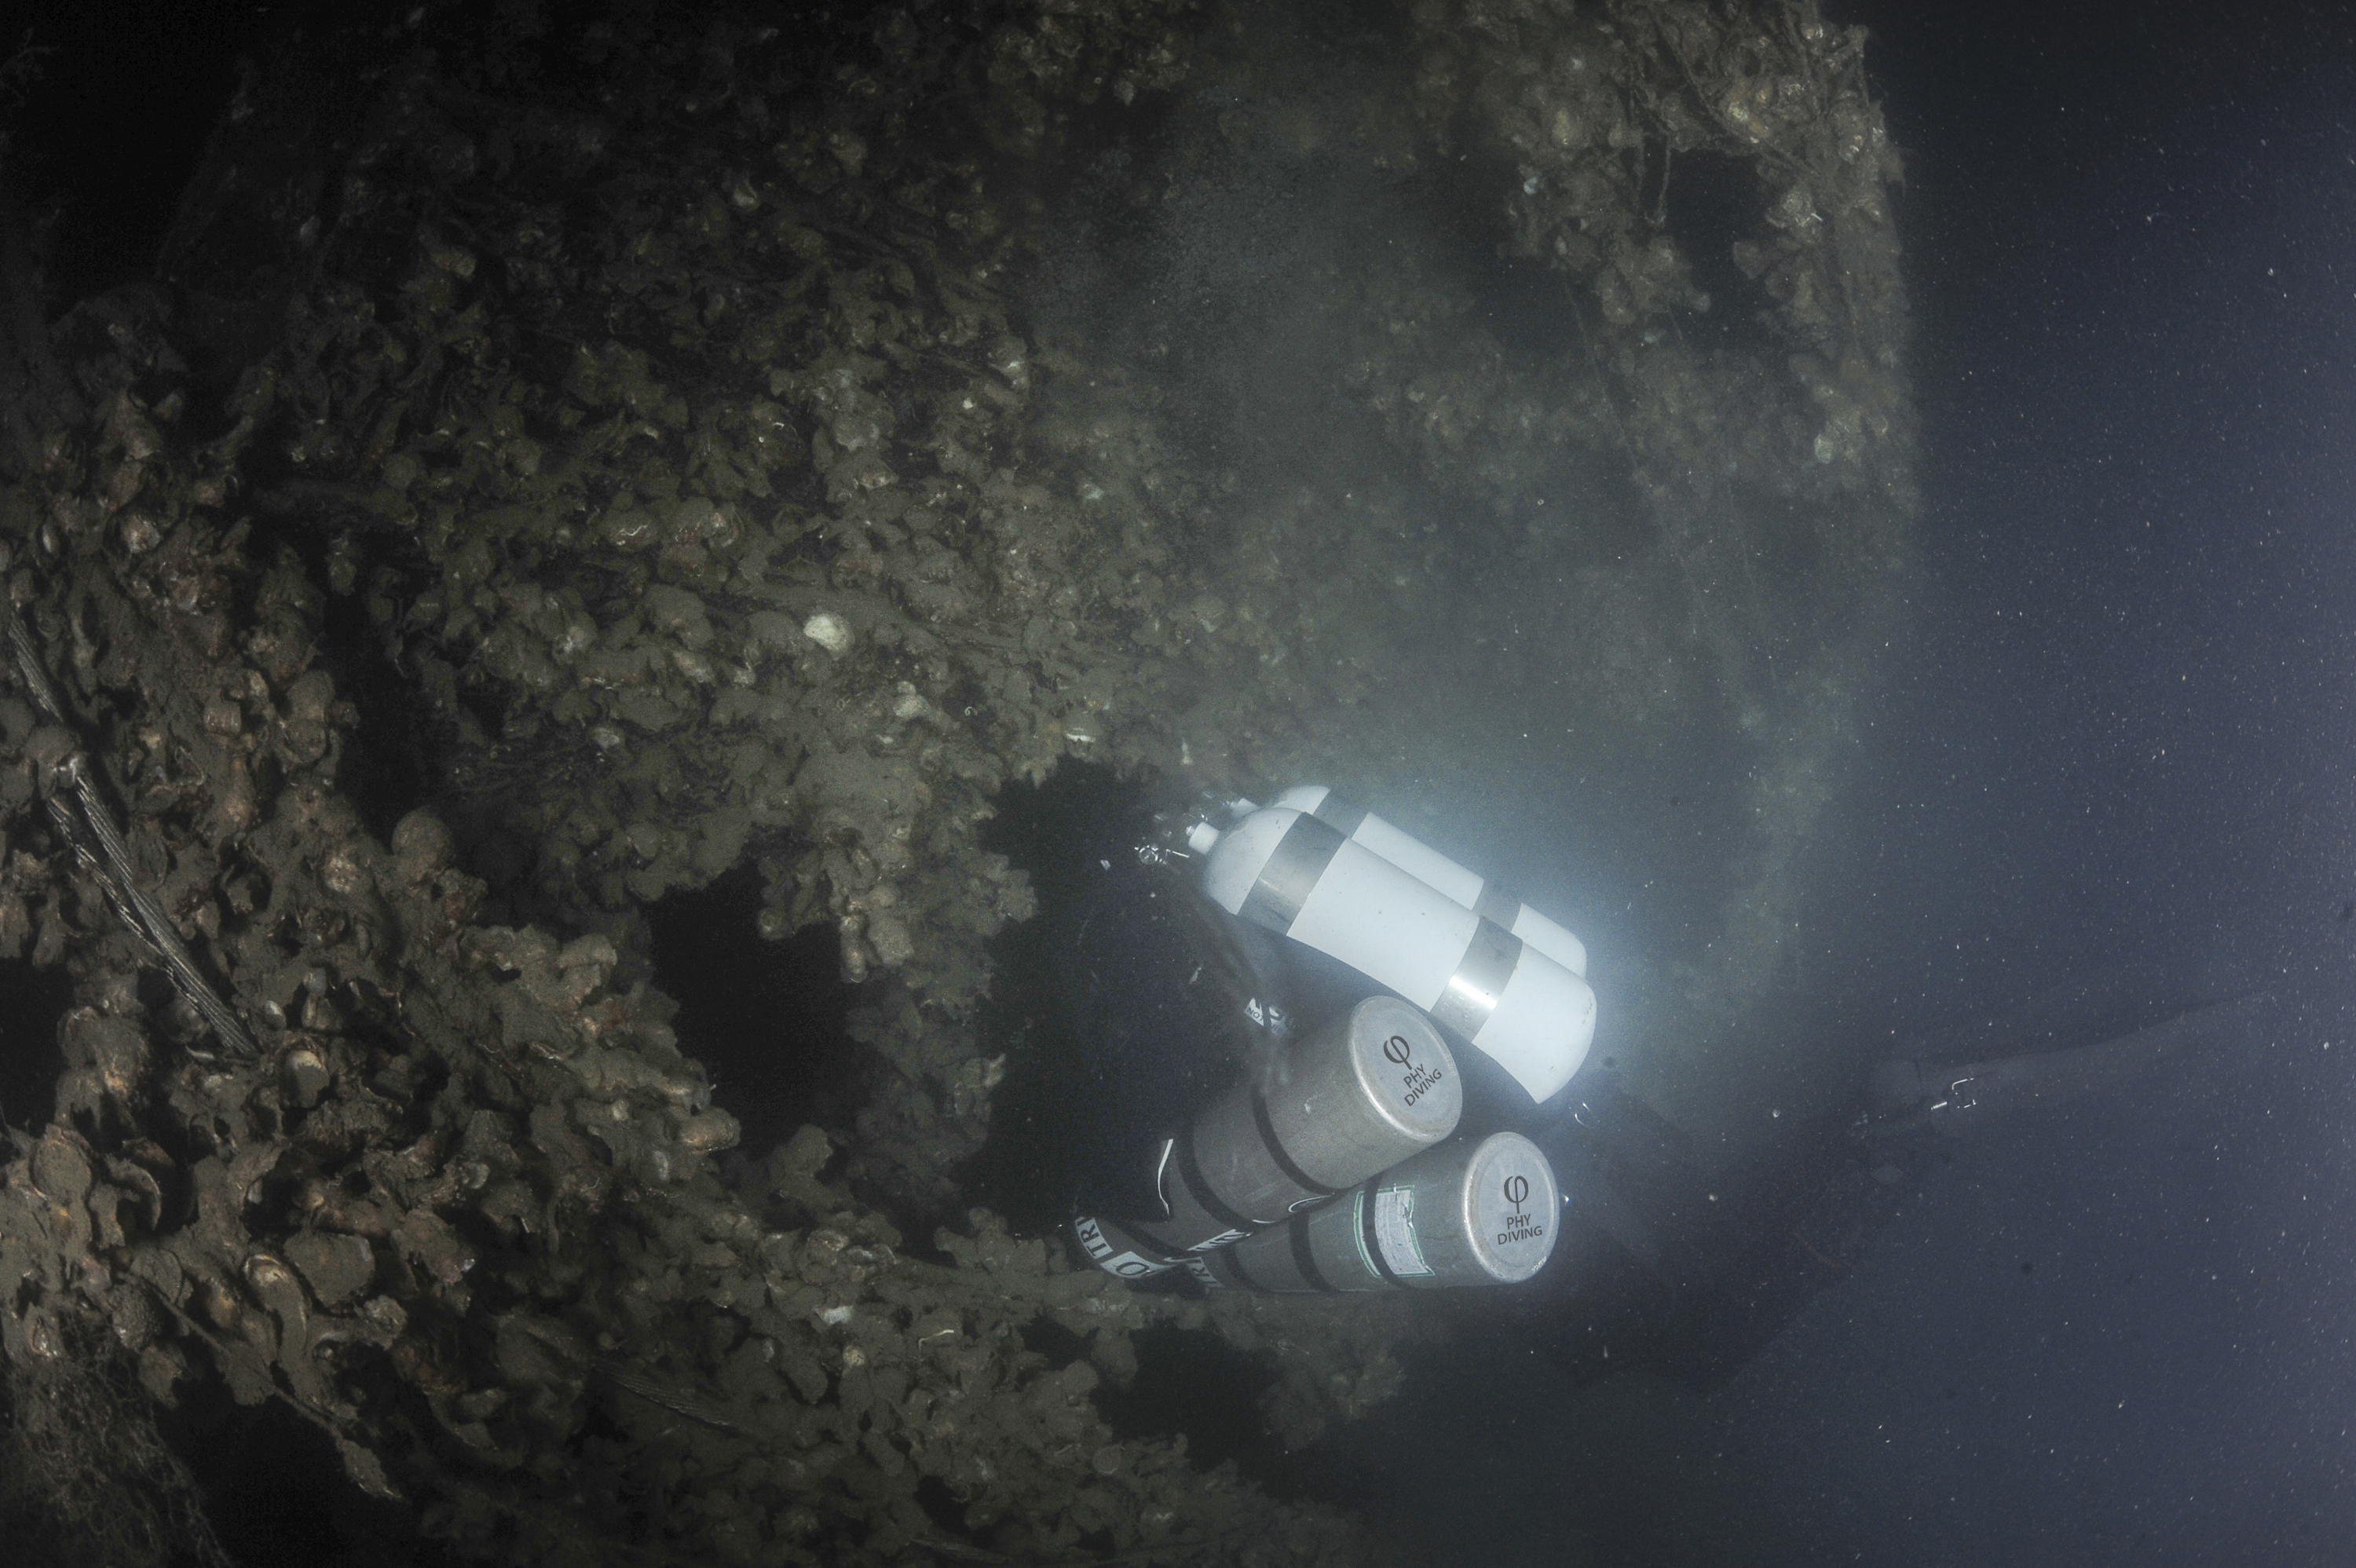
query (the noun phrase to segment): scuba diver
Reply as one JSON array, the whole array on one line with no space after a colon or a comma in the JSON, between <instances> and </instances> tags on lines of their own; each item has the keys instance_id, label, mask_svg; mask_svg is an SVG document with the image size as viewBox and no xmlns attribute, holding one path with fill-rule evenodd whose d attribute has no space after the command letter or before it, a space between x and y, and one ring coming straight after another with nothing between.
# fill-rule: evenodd
<instances>
[{"instance_id":1,"label":"scuba diver","mask_svg":"<svg viewBox=\"0 0 2356 1568\"><path fill-rule=\"evenodd\" d=\"M1560 1196L1544 1157L1509 1116L1558 1100L1596 1031L1580 940L1386 823L1312 786L1262 806L1243 800L1158 816L1118 812L1032 868L1044 908L1039 982L1064 1004L1031 1024L998 1111L1042 1129L1042 1137L998 1139L999 1169L974 1172L981 1187L1049 1187L1071 1200L1057 1215L1088 1262L1129 1279L1187 1273L1208 1288L1358 1290L1526 1281L1551 1253ZM1020 1141L1031 1170L1003 1168Z\"/></svg>"},{"instance_id":2,"label":"scuba diver","mask_svg":"<svg viewBox=\"0 0 2356 1568\"><path fill-rule=\"evenodd\" d=\"M1026 1184L1055 1190L1076 1257L1151 1288L1347 1292L1485 1285L1459 1317L1552 1349L1583 1382L1642 1363L1700 1388L1720 1381L1758 1353L1815 1294L1845 1275L1952 1139L2018 1109L2098 1093L2178 1058L2246 1019L2259 997L2191 1008L2150 1006L2166 981L2132 974L2031 1002L2021 1015L1909 1042L1881 1062L1847 1106L1794 1127L1745 1168L1707 1172L1685 1132L1626 1085L1610 1053L1588 1061L1596 1012L1579 939L1370 814L1307 785L1262 808L1247 800L1162 813L1114 812L1057 868L1042 867L1038 961L1053 968L1062 1007L1031 1085L1010 1081L1001 1111L1047 1118Z\"/></svg>"},{"instance_id":3,"label":"scuba diver","mask_svg":"<svg viewBox=\"0 0 2356 1568\"><path fill-rule=\"evenodd\" d=\"M1241 800L1162 816L1085 858L1068 900L1049 895L1049 928L1068 967L1066 1042L1090 1090L1059 1117L1074 1201L1068 1232L1093 1264L1132 1281L1183 1273L1208 1288L1335 1291L1519 1284L1541 1270L1558 1234L1559 1193L1547 1160L1519 1127L1558 1099L1585 1058L1597 1016L1580 942L1558 925L1376 816L1318 786L1301 786L1265 807Z\"/></svg>"}]
</instances>

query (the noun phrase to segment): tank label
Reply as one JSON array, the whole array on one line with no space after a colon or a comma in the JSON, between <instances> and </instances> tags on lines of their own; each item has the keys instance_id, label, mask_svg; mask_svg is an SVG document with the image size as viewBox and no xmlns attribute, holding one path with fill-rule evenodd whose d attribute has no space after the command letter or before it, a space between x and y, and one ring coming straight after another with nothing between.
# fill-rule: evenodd
<instances>
[{"instance_id":1,"label":"tank label","mask_svg":"<svg viewBox=\"0 0 2356 1568\"><path fill-rule=\"evenodd\" d=\"M1380 1188L1375 1192L1374 1233L1384 1260L1392 1275L1401 1277L1431 1275L1434 1272L1422 1257L1414 1225L1414 1189L1407 1187Z\"/></svg>"},{"instance_id":2,"label":"tank label","mask_svg":"<svg viewBox=\"0 0 2356 1568\"><path fill-rule=\"evenodd\" d=\"M1547 1220L1527 1202L1534 1188L1526 1174L1511 1169L1496 1174L1491 1185L1496 1189L1483 1204L1483 1219L1493 1230L1492 1243L1503 1250L1520 1243L1544 1240Z\"/></svg>"},{"instance_id":3,"label":"tank label","mask_svg":"<svg viewBox=\"0 0 2356 1568\"><path fill-rule=\"evenodd\" d=\"M1403 1105L1410 1107L1447 1081L1444 1059L1427 1050L1419 1059L1411 1042L1403 1035L1394 1033L1386 1040L1382 1048L1385 1057L1400 1073L1400 1089Z\"/></svg>"},{"instance_id":4,"label":"tank label","mask_svg":"<svg viewBox=\"0 0 2356 1568\"><path fill-rule=\"evenodd\" d=\"M1509 1281L1526 1279L1542 1266L1552 1252L1556 1189L1543 1154L1516 1135L1500 1134L1493 1138L1471 1171L1472 1206L1479 1243L1497 1277Z\"/></svg>"},{"instance_id":5,"label":"tank label","mask_svg":"<svg viewBox=\"0 0 2356 1568\"><path fill-rule=\"evenodd\" d=\"M1075 1220L1075 1233L1092 1261L1104 1271L1119 1277L1134 1279L1147 1277L1165 1271L1168 1265L1147 1259L1133 1252L1118 1250L1105 1235L1098 1222L1090 1217L1081 1216Z\"/></svg>"}]
</instances>

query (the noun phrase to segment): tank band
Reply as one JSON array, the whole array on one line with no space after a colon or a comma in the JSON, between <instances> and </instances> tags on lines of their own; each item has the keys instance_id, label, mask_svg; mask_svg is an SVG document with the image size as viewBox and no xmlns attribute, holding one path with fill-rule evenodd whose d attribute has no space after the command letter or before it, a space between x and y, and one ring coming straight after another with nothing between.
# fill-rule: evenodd
<instances>
[{"instance_id":1,"label":"tank band","mask_svg":"<svg viewBox=\"0 0 2356 1568\"><path fill-rule=\"evenodd\" d=\"M1249 1290L1265 1293L1269 1287L1253 1277L1246 1267L1239 1249L1233 1245L1220 1250L1225 1266L1229 1270L1243 1287Z\"/></svg>"},{"instance_id":2,"label":"tank band","mask_svg":"<svg viewBox=\"0 0 2356 1568\"><path fill-rule=\"evenodd\" d=\"M1282 934L1287 933L1345 837L1340 831L1309 814L1301 814L1281 837L1237 912L1243 919Z\"/></svg>"},{"instance_id":3,"label":"tank band","mask_svg":"<svg viewBox=\"0 0 2356 1568\"><path fill-rule=\"evenodd\" d=\"M1397 1288L1407 1288L1384 1254L1376 1226L1377 1204L1375 1200L1377 1179L1358 1189L1355 1200L1361 1232L1361 1252L1385 1282Z\"/></svg>"},{"instance_id":4,"label":"tank band","mask_svg":"<svg viewBox=\"0 0 2356 1568\"><path fill-rule=\"evenodd\" d=\"M1249 1232L1260 1228L1259 1224L1240 1215L1220 1200L1205 1179L1197 1158L1193 1127L1174 1140L1178 1174L1196 1204L1227 1229Z\"/></svg>"},{"instance_id":5,"label":"tank band","mask_svg":"<svg viewBox=\"0 0 2356 1568\"><path fill-rule=\"evenodd\" d=\"M1255 1088L1250 1102L1255 1125L1269 1157L1287 1179L1308 1193L1323 1198L1333 1196L1342 1189L1322 1185L1307 1175L1293 1160L1279 1140L1263 1094Z\"/></svg>"},{"instance_id":6,"label":"tank band","mask_svg":"<svg viewBox=\"0 0 2356 1568\"><path fill-rule=\"evenodd\" d=\"M1494 921L1483 917L1457 968L1428 1012L1434 1021L1468 1040L1472 1041L1493 1013L1523 954L1524 943Z\"/></svg>"},{"instance_id":7,"label":"tank band","mask_svg":"<svg viewBox=\"0 0 2356 1568\"><path fill-rule=\"evenodd\" d=\"M1522 901L1492 879L1483 882L1473 904L1473 912L1507 931L1511 931L1523 906Z\"/></svg>"},{"instance_id":8,"label":"tank band","mask_svg":"<svg viewBox=\"0 0 2356 1568\"><path fill-rule=\"evenodd\" d=\"M1345 838L1353 835L1367 815L1365 808L1345 801L1330 789L1312 815L1334 828Z\"/></svg>"},{"instance_id":9,"label":"tank band","mask_svg":"<svg viewBox=\"0 0 2356 1568\"><path fill-rule=\"evenodd\" d=\"M1316 1261L1311 1243L1305 1216L1295 1216L1287 1225L1290 1250L1297 1270L1307 1283L1319 1291L1329 1293L1337 1293L1335 1288L1324 1276Z\"/></svg>"}]
</instances>

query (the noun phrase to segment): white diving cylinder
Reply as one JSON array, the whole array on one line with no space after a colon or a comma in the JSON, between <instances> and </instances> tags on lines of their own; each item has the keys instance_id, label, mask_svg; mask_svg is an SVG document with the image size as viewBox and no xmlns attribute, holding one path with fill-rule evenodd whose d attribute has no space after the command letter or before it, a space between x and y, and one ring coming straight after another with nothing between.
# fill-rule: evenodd
<instances>
[{"instance_id":1,"label":"white diving cylinder","mask_svg":"<svg viewBox=\"0 0 2356 1568\"><path fill-rule=\"evenodd\" d=\"M1500 1132L1476 1145L1462 1142L1427 1149L1333 1201L1291 1217L1285 1224L1187 1260L1187 1268L1207 1286L1277 1293L1373 1291L1524 1283L1537 1274L1552 1254L1558 1225L1559 1194L1550 1162L1534 1142L1515 1133Z\"/></svg>"},{"instance_id":2,"label":"white diving cylinder","mask_svg":"<svg viewBox=\"0 0 2356 1568\"><path fill-rule=\"evenodd\" d=\"M1390 823L1335 794L1325 785L1298 785L1279 795L1273 805L1308 813L1473 912L1487 918L1582 978L1586 973L1587 953L1579 936L1533 909L1496 883L1451 860Z\"/></svg>"},{"instance_id":3,"label":"white diving cylinder","mask_svg":"<svg viewBox=\"0 0 2356 1568\"><path fill-rule=\"evenodd\" d=\"M1152 1221L1116 1220L1089 1212L1075 1216L1074 1233L1091 1261L1109 1274L1137 1279L1176 1266L1196 1253L1229 1243L1344 1190L1451 1136L1462 1113L1462 1086L1448 1046L1428 1019L1394 997L1367 997L1280 1052L1266 1073L1237 1085L1162 1146L1155 1177L1166 1214Z\"/></svg>"},{"instance_id":4,"label":"white diving cylinder","mask_svg":"<svg viewBox=\"0 0 2356 1568\"><path fill-rule=\"evenodd\" d=\"M1583 979L1534 945L1308 812L1280 806L1257 809L1224 835L1205 824L1194 828L1189 844L1205 858L1204 891L1219 908L1337 958L1425 1009L1432 1019L1496 1061L1537 1103L1547 1099L1575 1074L1591 1041L1596 1019L1595 997Z\"/></svg>"}]
</instances>

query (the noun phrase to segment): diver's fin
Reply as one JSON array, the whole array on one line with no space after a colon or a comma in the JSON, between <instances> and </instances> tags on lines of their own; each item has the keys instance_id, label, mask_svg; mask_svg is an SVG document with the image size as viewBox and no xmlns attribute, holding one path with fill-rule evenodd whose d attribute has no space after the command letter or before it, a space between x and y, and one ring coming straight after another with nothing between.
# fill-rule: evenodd
<instances>
[{"instance_id":1,"label":"diver's fin","mask_svg":"<svg viewBox=\"0 0 2356 1568\"><path fill-rule=\"evenodd\" d=\"M2015 1110L2065 1104L2124 1085L2167 1064L2230 1039L2262 1016L2269 994L2253 990L2098 1042L2067 1049L1987 1058L1934 1069L1901 1058L1883 1062L1874 1074L1874 1097L1883 1113L1924 1112L1944 1131L1962 1132L1973 1124Z\"/></svg>"}]
</instances>

